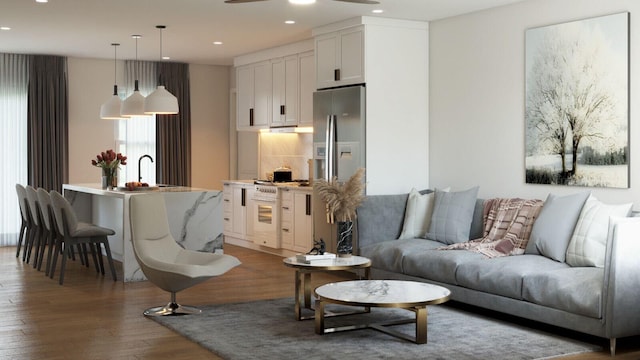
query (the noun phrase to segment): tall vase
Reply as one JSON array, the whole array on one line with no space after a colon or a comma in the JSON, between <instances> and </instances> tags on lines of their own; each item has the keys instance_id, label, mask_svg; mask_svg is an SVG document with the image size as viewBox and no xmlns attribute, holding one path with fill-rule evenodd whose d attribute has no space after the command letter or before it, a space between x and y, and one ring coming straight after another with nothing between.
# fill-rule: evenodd
<instances>
[{"instance_id":1,"label":"tall vase","mask_svg":"<svg viewBox=\"0 0 640 360\"><path fill-rule=\"evenodd\" d=\"M105 189L112 190L117 187L117 168L103 168L102 171L102 188Z\"/></svg>"},{"instance_id":2,"label":"tall vase","mask_svg":"<svg viewBox=\"0 0 640 360\"><path fill-rule=\"evenodd\" d=\"M338 236L337 239L337 253L339 257L348 257L352 255L353 247L352 243L353 231L353 221L346 221L344 222L338 222L337 225Z\"/></svg>"}]
</instances>

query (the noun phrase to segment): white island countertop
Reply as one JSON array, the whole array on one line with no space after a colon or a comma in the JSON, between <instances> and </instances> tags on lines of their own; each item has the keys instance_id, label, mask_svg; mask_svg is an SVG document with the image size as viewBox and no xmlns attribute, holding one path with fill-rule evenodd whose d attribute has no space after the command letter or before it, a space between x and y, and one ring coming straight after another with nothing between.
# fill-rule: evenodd
<instances>
[{"instance_id":1,"label":"white island countertop","mask_svg":"<svg viewBox=\"0 0 640 360\"><path fill-rule=\"evenodd\" d=\"M221 191L179 186L173 186L153 187L148 189L129 191L124 188L120 188L113 190L102 189L101 184L63 184L64 195L71 203L78 216L79 220L89 222L112 229L117 233L109 237L109 241L113 258L123 263L124 281L136 281L145 279L135 259L131 242L131 231L129 215L129 201L132 197L152 193L161 193L164 197L168 215L169 229L176 242L182 247L187 249L208 252L222 252L223 242L223 204Z\"/></svg>"}]
</instances>

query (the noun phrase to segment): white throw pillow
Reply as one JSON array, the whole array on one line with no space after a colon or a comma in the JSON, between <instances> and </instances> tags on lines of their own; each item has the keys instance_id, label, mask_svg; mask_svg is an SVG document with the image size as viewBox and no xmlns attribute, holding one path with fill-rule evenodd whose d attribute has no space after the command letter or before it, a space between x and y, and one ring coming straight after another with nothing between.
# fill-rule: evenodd
<instances>
[{"instance_id":1,"label":"white throw pillow","mask_svg":"<svg viewBox=\"0 0 640 360\"><path fill-rule=\"evenodd\" d=\"M578 266L603 267L605 256L610 217L625 217L630 214L633 203L614 205L610 205L604 204L591 195L584 204L566 253L566 263L571 266L578 267Z\"/></svg>"},{"instance_id":2,"label":"white throw pillow","mask_svg":"<svg viewBox=\"0 0 640 360\"><path fill-rule=\"evenodd\" d=\"M429 228L434 206L434 192L426 194L422 194L417 190L414 187L409 194L406 207L402 231L398 239L424 238ZM441 191L449 192L450 188L447 188Z\"/></svg>"}]
</instances>

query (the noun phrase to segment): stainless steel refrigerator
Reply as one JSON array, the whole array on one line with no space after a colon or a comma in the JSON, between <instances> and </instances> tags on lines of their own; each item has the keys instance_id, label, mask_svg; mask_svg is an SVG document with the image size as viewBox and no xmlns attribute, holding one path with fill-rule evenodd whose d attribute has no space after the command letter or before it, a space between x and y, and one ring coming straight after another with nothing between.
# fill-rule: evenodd
<instances>
[{"instance_id":1,"label":"stainless steel refrigerator","mask_svg":"<svg viewBox=\"0 0 640 360\"><path fill-rule=\"evenodd\" d=\"M313 139L313 175L314 179L324 179L329 180L336 176L340 182L346 181L355 173L358 168L365 167L365 89L362 85L316 91L313 95L314 128ZM337 224L330 224L327 220L325 205L314 191L313 207L314 219L314 240L325 240L327 251L336 253Z\"/></svg>"}]
</instances>

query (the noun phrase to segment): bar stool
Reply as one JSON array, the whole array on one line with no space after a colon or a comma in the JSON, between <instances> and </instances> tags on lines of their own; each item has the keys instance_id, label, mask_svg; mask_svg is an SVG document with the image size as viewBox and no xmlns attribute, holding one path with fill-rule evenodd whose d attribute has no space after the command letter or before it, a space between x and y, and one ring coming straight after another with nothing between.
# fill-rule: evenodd
<instances>
[{"instance_id":1,"label":"bar stool","mask_svg":"<svg viewBox=\"0 0 640 360\"><path fill-rule=\"evenodd\" d=\"M20 184L16 184L16 189L18 200L21 216L21 227L18 240L16 254L16 258L18 258L20 253L21 248L24 242L25 249L26 249L31 226L30 212L28 202L27 195L25 187ZM25 259L24 255L27 252L23 250L23 260Z\"/></svg>"},{"instance_id":2,"label":"bar stool","mask_svg":"<svg viewBox=\"0 0 640 360\"><path fill-rule=\"evenodd\" d=\"M54 221L55 221L49 193L44 188L39 188L37 191L39 210L40 208L41 224L43 227L43 243L45 246L40 246L37 259L37 269L41 270L46 245L48 249L47 260L47 264L45 267L45 274L48 275L50 270L53 250L56 241L57 233L55 229Z\"/></svg>"},{"instance_id":3,"label":"bar stool","mask_svg":"<svg viewBox=\"0 0 640 360\"><path fill-rule=\"evenodd\" d=\"M64 252L61 263L59 284L62 285L64 280L64 274L67 258L71 256L71 250L73 245L79 245L88 244L92 250L97 246L100 251L100 243L104 246L105 253L108 260L113 280L117 281L115 268L107 236L115 234L114 230L83 222L79 222L71 205L61 194L54 190L49 193L55 219L55 223L59 236L56 242L56 248L54 252L49 276L53 279L58 256L64 244ZM99 250L98 258L102 275L104 275L104 266L101 255Z\"/></svg>"},{"instance_id":4,"label":"bar stool","mask_svg":"<svg viewBox=\"0 0 640 360\"><path fill-rule=\"evenodd\" d=\"M36 255L41 244L41 240L43 235L43 229L40 224L38 198L36 190L32 186L28 185L25 188L30 212L31 222L31 231L26 243L25 246L26 258L23 253L23 261L30 262L31 260L31 256L34 246L36 249ZM33 266L35 268L37 264L37 254Z\"/></svg>"}]
</instances>

